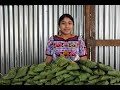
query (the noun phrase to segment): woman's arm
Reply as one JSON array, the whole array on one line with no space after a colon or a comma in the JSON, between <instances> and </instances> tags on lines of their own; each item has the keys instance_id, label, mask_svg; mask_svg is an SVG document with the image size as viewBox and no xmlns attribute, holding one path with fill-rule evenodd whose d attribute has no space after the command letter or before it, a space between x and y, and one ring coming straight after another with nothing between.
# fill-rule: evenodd
<instances>
[{"instance_id":1,"label":"woman's arm","mask_svg":"<svg viewBox=\"0 0 120 90\"><path fill-rule=\"evenodd\" d=\"M52 62L52 56L46 55L46 61L45 59L46 64L48 64Z\"/></svg>"}]
</instances>

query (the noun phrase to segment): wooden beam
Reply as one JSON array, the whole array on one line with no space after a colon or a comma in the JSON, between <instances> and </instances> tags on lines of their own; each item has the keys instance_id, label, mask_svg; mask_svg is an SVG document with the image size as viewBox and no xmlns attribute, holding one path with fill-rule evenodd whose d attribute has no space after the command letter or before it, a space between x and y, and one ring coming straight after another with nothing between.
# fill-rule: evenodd
<instances>
[{"instance_id":1,"label":"wooden beam","mask_svg":"<svg viewBox=\"0 0 120 90\"><path fill-rule=\"evenodd\" d=\"M89 49L87 44L89 43L87 42L90 38L90 5L85 5L85 33L86 31L85 36L85 43L87 47L87 52L88 56L87 54L88 58L90 58L90 47Z\"/></svg>"},{"instance_id":2,"label":"wooden beam","mask_svg":"<svg viewBox=\"0 0 120 90\"><path fill-rule=\"evenodd\" d=\"M90 9L91 14L90 23L91 37L90 35L92 41L94 42L95 40L95 5L91 5L91 11ZM95 43L92 43L94 44L90 44L92 45L91 48L91 61L95 61L95 55L96 57L95 52L95 46L96 48Z\"/></svg>"},{"instance_id":3,"label":"wooden beam","mask_svg":"<svg viewBox=\"0 0 120 90\"><path fill-rule=\"evenodd\" d=\"M97 46L120 46L120 40L95 40L96 47ZM92 41L91 42L92 44Z\"/></svg>"}]
</instances>

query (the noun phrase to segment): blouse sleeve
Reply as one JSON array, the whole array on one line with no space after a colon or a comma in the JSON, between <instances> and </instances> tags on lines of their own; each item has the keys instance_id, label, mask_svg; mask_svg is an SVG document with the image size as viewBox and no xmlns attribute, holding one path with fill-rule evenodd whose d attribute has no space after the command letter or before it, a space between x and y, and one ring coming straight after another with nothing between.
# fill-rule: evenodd
<instances>
[{"instance_id":1,"label":"blouse sleeve","mask_svg":"<svg viewBox=\"0 0 120 90\"><path fill-rule=\"evenodd\" d=\"M51 36L48 40L46 48L46 55L52 56L53 54L54 44L53 46L54 42L53 44L54 39L53 41L53 36Z\"/></svg>"},{"instance_id":2,"label":"blouse sleeve","mask_svg":"<svg viewBox=\"0 0 120 90\"><path fill-rule=\"evenodd\" d=\"M87 52L85 42L84 42L82 37L78 37L80 38L78 39L80 43L79 50L80 51L79 54L80 57L85 56L87 56Z\"/></svg>"}]
</instances>

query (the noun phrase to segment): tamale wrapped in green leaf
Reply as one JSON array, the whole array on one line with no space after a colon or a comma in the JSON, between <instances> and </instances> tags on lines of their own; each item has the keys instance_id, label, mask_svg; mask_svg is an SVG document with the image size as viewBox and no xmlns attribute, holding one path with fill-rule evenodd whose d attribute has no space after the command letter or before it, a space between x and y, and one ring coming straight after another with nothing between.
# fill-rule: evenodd
<instances>
[{"instance_id":1,"label":"tamale wrapped in green leaf","mask_svg":"<svg viewBox=\"0 0 120 90\"><path fill-rule=\"evenodd\" d=\"M113 76L120 76L120 71L108 71L108 73L106 74Z\"/></svg>"},{"instance_id":2,"label":"tamale wrapped in green leaf","mask_svg":"<svg viewBox=\"0 0 120 90\"><path fill-rule=\"evenodd\" d=\"M57 82L59 82L63 80L64 79L63 75L60 75L55 78L59 81Z\"/></svg>"},{"instance_id":3,"label":"tamale wrapped in green leaf","mask_svg":"<svg viewBox=\"0 0 120 90\"><path fill-rule=\"evenodd\" d=\"M74 83L74 85L84 85L84 82L76 82L78 83Z\"/></svg>"},{"instance_id":4,"label":"tamale wrapped in green leaf","mask_svg":"<svg viewBox=\"0 0 120 90\"><path fill-rule=\"evenodd\" d=\"M56 64L61 67L62 66L63 66L69 62L64 56L65 55L61 55L60 57L56 59Z\"/></svg>"},{"instance_id":5,"label":"tamale wrapped in green leaf","mask_svg":"<svg viewBox=\"0 0 120 90\"><path fill-rule=\"evenodd\" d=\"M23 82L13 82L15 83L11 83L11 85L23 85Z\"/></svg>"},{"instance_id":6,"label":"tamale wrapped in green leaf","mask_svg":"<svg viewBox=\"0 0 120 90\"><path fill-rule=\"evenodd\" d=\"M12 81L12 83L19 82L23 82L23 81L22 77L21 79L17 79L15 77Z\"/></svg>"},{"instance_id":7,"label":"tamale wrapped in green leaf","mask_svg":"<svg viewBox=\"0 0 120 90\"><path fill-rule=\"evenodd\" d=\"M24 66L19 69L15 77L16 78L20 78L27 75L27 73L29 69L29 65L25 66Z\"/></svg>"},{"instance_id":8,"label":"tamale wrapped in green leaf","mask_svg":"<svg viewBox=\"0 0 120 90\"><path fill-rule=\"evenodd\" d=\"M45 83L50 79L40 79L40 81L39 79L40 83Z\"/></svg>"},{"instance_id":9,"label":"tamale wrapped in green leaf","mask_svg":"<svg viewBox=\"0 0 120 90\"><path fill-rule=\"evenodd\" d=\"M65 85L74 85L74 81L70 81L65 83L63 84Z\"/></svg>"},{"instance_id":10,"label":"tamale wrapped in green leaf","mask_svg":"<svg viewBox=\"0 0 120 90\"><path fill-rule=\"evenodd\" d=\"M99 68L105 71L113 71L113 68L111 66L100 63L98 65Z\"/></svg>"},{"instance_id":11,"label":"tamale wrapped in green leaf","mask_svg":"<svg viewBox=\"0 0 120 90\"><path fill-rule=\"evenodd\" d=\"M34 67L36 68L32 71L36 72L39 72L44 71L45 67L46 67L46 63L44 62L39 64L38 63L37 67Z\"/></svg>"},{"instance_id":12,"label":"tamale wrapped in green leaf","mask_svg":"<svg viewBox=\"0 0 120 90\"><path fill-rule=\"evenodd\" d=\"M106 79L105 81L101 81L96 83L96 85L109 85L109 83Z\"/></svg>"},{"instance_id":13,"label":"tamale wrapped in green leaf","mask_svg":"<svg viewBox=\"0 0 120 90\"><path fill-rule=\"evenodd\" d=\"M51 79L51 85L54 85L58 83L58 80L56 78L52 78L54 79Z\"/></svg>"},{"instance_id":14,"label":"tamale wrapped in green leaf","mask_svg":"<svg viewBox=\"0 0 120 90\"><path fill-rule=\"evenodd\" d=\"M34 72L34 69L39 65L36 64L32 64L34 65L31 65L29 72L28 70L28 75L34 76L40 74L38 72Z\"/></svg>"},{"instance_id":15,"label":"tamale wrapped in green leaf","mask_svg":"<svg viewBox=\"0 0 120 90\"><path fill-rule=\"evenodd\" d=\"M64 83L67 82L74 80L76 77L77 76L72 76L64 79Z\"/></svg>"},{"instance_id":16,"label":"tamale wrapped in green leaf","mask_svg":"<svg viewBox=\"0 0 120 90\"><path fill-rule=\"evenodd\" d=\"M81 82L80 81L79 77L76 77L74 81L75 81L75 83Z\"/></svg>"},{"instance_id":17,"label":"tamale wrapped in green leaf","mask_svg":"<svg viewBox=\"0 0 120 90\"><path fill-rule=\"evenodd\" d=\"M99 79L98 77L99 81L106 80L113 78L113 76L106 75L102 75L104 76L100 76Z\"/></svg>"},{"instance_id":18,"label":"tamale wrapped in green leaf","mask_svg":"<svg viewBox=\"0 0 120 90\"><path fill-rule=\"evenodd\" d=\"M34 85L42 85L44 84L39 81L33 81Z\"/></svg>"},{"instance_id":19,"label":"tamale wrapped in green leaf","mask_svg":"<svg viewBox=\"0 0 120 90\"><path fill-rule=\"evenodd\" d=\"M120 81L120 77L115 77L110 79L110 84L117 83Z\"/></svg>"},{"instance_id":20,"label":"tamale wrapped in green leaf","mask_svg":"<svg viewBox=\"0 0 120 90\"><path fill-rule=\"evenodd\" d=\"M113 85L120 85L120 83L113 83L115 84L110 84Z\"/></svg>"},{"instance_id":21,"label":"tamale wrapped in green leaf","mask_svg":"<svg viewBox=\"0 0 120 90\"><path fill-rule=\"evenodd\" d=\"M64 69L62 68L64 67L58 67L60 66L56 67L52 69L52 73L56 73Z\"/></svg>"},{"instance_id":22,"label":"tamale wrapped in green leaf","mask_svg":"<svg viewBox=\"0 0 120 90\"><path fill-rule=\"evenodd\" d=\"M62 78L67 78L73 76L69 74L64 73L66 74L61 75L64 77Z\"/></svg>"},{"instance_id":23,"label":"tamale wrapped in green leaf","mask_svg":"<svg viewBox=\"0 0 120 90\"><path fill-rule=\"evenodd\" d=\"M99 82L99 79L97 78L95 79L93 79L88 81L90 85L95 85L95 83Z\"/></svg>"},{"instance_id":24,"label":"tamale wrapped in green leaf","mask_svg":"<svg viewBox=\"0 0 120 90\"><path fill-rule=\"evenodd\" d=\"M37 76L34 76L33 80L39 80L45 78L40 75L35 75Z\"/></svg>"},{"instance_id":25,"label":"tamale wrapped in green leaf","mask_svg":"<svg viewBox=\"0 0 120 90\"><path fill-rule=\"evenodd\" d=\"M9 79L5 79L1 78L0 81L0 85L10 85L11 84L11 80Z\"/></svg>"},{"instance_id":26,"label":"tamale wrapped in green leaf","mask_svg":"<svg viewBox=\"0 0 120 90\"><path fill-rule=\"evenodd\" d=\"M19 68L17 67L16 67L12 68L12 69L8 71L9 72L5 74L2 78L5 79L9 79L9 80L14 78L16 75Z\"/></svg>"},{"instance_id":27,"label":"tamale wrapped in green leaf","mask_svg":"<svg viewBox=\"0 0 120 90\"><path fill-rule=\"evenodd\" d=\"M45 85L51 85L51 81L50 80L46 82Z\"/></svg>"},{"instance_id":28,"label":"tamale wrapped in green leaf","mask_svg":"<svg viewBox=\"0 0 120 90\"><path fill-rule=\"evenodd\" d=\"M34 81L31 77L30 79L27 79L26 83L30 84L31 85L35 85Z\"/></svg>"},{"instance_id":29,"label":"tamale wrapped in green leaf","mask_svg":"<svg viewBox=\"0 0 120 90\"><path fill-rule=\"evenodd\" d=\"M76 70L80 69L79 65L73 61L68 62L70 63L66 68L66 70Z\"/></svg>"},{"instance_id":30,"label":"tamale wrapped in green leaf","mask_svg":"<svg viewBox=\"0 0 120 90\"><path fill-rule=\"evenodd\" d=\"M90 76L89 79L89 80L93 80L99 77L98 75L92 75L94 76Z\"/></svg>"},{"instance_id":31,"label":"tamale wrapped in green leaf","mask_svg":"<svg viewBox=\"0 0 120 90\"><path fill-rule=\"evenodd\" d=\"M88 60L87 61L85 65L86 67L91 68L96 68L97 64L98 63Z\"/></svg>"},{"instance_id":32,"label":"tamale wrapped in green leaf","mask_svg":"<svg viewBox=\"0 0 120 90\"><path fill-rule=\"evenodd\" d=\"M83 65L80 65L80 69L91 74L94 72L89 68Z\"/></svg>"},{"instance_id":33,"label":"tamale wrapped in green leaf","mask_svg":"<svg viewBox=\"0 0 120 90\"><path fill-rule=\"evenodd\" d=\"M67 70L63 70L58 72L57 72L55 76L58 76L69 72Z\"/></svg>"},{"instance_id":34,"label":"tamale wrapped in green leaf","mask_svg":"<svg viewBox=\"0 0 120 90\"><path fill-rule=\"evenodd\" d=\"M89 78L91 75L88 73L82 73L78 76L80 80L81 81L86 81L88 77Z\"/></svg>"},{"instance_id":35,"label":"tamale wrapped in green leaf","mask_svg":"<svg viewBox=\"0 0 120 90\"><path fill-rule=\"evenodd\" d=\"M88 60L80 60L79 59L78 64L82 65L80 64L85 65L86 65L87 61Z\"/></svg>"},{"instance_id":36,"label":"tamale wrapped in green leaf","mask_svg":"<svg viewBox=\"0 0 120 90\"><path fill-rule=\"evenodd\" d=\"M49 74L45 77L48 77L46 78L50 80L55 77L56 77L55 74Z\"/></svg>"},{"instance_id":37,"label":"tamale wrapped in green leaf","mask_svg":"<svg viewBox=\"0 0 120 90\"><path fill-rule=\"evenodd\" d=\"M104 71L100 69L95 69L97 70L93 70L93 73L96 75L105 75L105 72Z\"/></svg>"},{"instance_id":38,"label":"tamale wrapped in green leaf","mask_svg":"<svg viewBox=\"0 0 120 90\"><path fill-rule=\"evenodd\" d=\"M71 75L74 75L79 76L80 74L80 72L76 70L77 71L69 71L70 76Z\"/></svg>"}]
</instances>

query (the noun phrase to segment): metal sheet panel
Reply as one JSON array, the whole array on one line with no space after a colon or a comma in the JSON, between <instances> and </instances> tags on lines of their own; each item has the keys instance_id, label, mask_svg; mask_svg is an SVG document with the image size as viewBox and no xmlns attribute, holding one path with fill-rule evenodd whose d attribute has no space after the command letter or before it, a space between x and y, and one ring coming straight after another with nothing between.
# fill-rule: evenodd
<instances>
[{"instance_id":1,"label":"metal sheet panel","mask_svg":"<svg viewBox=\"0 0 120 90\"><path fill-rule=\"evenodd\" d=\"M120 35L119 37L120 32L119 27L120 29L120 11L119 13L120 9L120 5L96 5L96 38L97 40L101 39L103 40L116 39L120 39ZM101 47L96 47L96 61L100 61L106 64L106 65L110 65L117 70L120 70L120 61L119 63L120 56L119 58L120 54L120 47L118 46L104 46L106 47L99 46Z\"/></svg>"},{"instance_id":2,"label":"metal sheet panel","mask_svg":"<svg viewBox=\"0 0 120 90\"><path fill-rule=\"evenodd\" d=\"M3 20L4 16L4 14L3 10L4 12L3 8L5 7L1 6L0 7L0 60L1 58L0 63L0 69L1 67L0 72L0 76L3 76L1 75L5 73L5 63L4 62L6 57L5 56L5 52L4 47L5 49L4 44L5 41L4 34L5 36L4 32L5 34L4 29L4 18Z\"/></svg>"}]
</instances>

